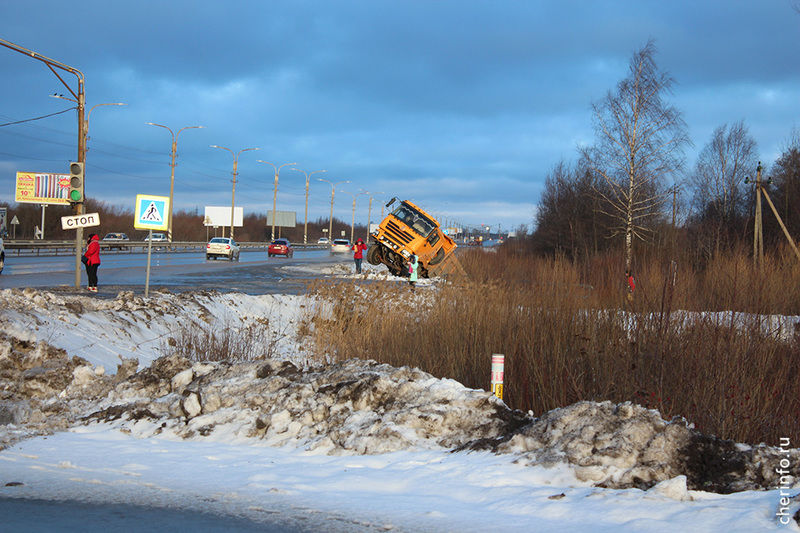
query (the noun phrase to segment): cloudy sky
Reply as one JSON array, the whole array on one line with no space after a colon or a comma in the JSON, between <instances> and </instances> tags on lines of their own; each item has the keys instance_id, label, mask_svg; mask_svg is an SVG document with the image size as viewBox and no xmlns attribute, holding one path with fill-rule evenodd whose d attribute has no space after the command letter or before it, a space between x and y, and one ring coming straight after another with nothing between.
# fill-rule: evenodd
<instances>
[{"instance_id":1,"label":"cloudy sky","mask_svg":"<svg viewBox=\"0 0 800 533\"><path fill-rule=\"evenodd\" d=\"M87 109L102 103L125 102L125 107L100 106L91 111L87 160L87 195L132 210L136 194L169 195L171 133L145 122L159 123L174 129L203 124L179 134L174 200L178 209L231 204L233 155L208 145L220 145L235 151L258 146L240 154L235 203L251 213L272 209L274 168L258 159L315 172L310 178L309 220L328 217L332 187L316 178L351 182L336 187L335 217L351 219L353 194L368 190L374 198L373 220L381 202L393 196L412 200L440 217L469 225L488 224L506 229L531 223L547 172L560 160L574 161L578 145L593 143L591 107L624 77L631 54L653 38L658 49L657 64L677 81L670 101L683 112L693 145L685 151L688 167L717 126L743 120L758 144L760 158L769 165L782 150L800 121L800 14L796 0L614 1L426 0L288 1L60 1L0 1L0 37L83 71L86 81ZM64 172L77 155L76 112L71 111L45 119L0 127L0 201L12 202L16 171ZM45 64L0 46L0 125L66 110L72 103L48 95L68 92ZM277 209L297 211L299 224L304 218L305 176L284 166L280 174ZM358 195L356 217L366 220L369 195ZM75 88L74 77L63 78Z\"/></svg>"}]
</instances>

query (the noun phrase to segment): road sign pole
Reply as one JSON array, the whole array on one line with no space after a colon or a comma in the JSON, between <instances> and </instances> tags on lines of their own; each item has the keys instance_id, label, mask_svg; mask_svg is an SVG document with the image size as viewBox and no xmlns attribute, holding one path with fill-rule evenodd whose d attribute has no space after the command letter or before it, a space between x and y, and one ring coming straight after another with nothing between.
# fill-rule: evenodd
<instances>
[{"instance_id":1,"label":"road sign pole","mask_svg":"<svg viewBox=\"0 0 800 533\"><path fill-rule=\"evenodd\" d=\"M149 229L148 244L148 248L147 261L146 272L145 295L146 299L149 294L149 287L150 271L151 261L152 239L153 232Z\"/></svg>"}]
</instances>

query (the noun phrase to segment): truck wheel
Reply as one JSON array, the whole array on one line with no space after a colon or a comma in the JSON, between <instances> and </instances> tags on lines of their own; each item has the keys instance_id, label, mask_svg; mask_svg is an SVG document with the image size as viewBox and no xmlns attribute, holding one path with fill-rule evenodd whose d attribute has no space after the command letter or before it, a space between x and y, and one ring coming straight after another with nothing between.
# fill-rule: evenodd
<instances>
[{"instance_id":1,"label":"truck wheel","mask_svg":"<svg viewBox=\"0 0 800 533\"><path fill-rule=\"evenodd\" d=\"M369 248L367 254L367 262L373 265L377 265L381 264L382 252L381 254L380 245L374 245Z\"/></svg>"}]
</instances>

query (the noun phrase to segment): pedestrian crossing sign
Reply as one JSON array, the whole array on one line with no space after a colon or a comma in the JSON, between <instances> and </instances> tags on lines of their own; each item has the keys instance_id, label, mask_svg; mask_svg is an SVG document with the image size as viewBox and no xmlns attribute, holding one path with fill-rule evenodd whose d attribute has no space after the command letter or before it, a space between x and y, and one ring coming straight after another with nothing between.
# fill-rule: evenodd
<instances>
[{"instance_id":1,"label":"pedestrian crossing sign","mask_svg":"<svg viewBox=\"0 0 800 533\"><path fill-rule=\"evenodd\" d=\"M145 195L136 195L134 228L144 230L167 230L170 202L168 197Z\"/></svg>"}]
</instances>

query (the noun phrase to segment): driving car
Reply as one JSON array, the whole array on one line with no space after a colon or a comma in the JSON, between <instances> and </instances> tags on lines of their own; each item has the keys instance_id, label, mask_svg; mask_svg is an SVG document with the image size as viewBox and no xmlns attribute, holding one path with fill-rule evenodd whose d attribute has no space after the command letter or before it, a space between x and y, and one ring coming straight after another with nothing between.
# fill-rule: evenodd
<instances>
[{"instance_id":1,"label":"driving car","mask_svg":"<svg viewBox=\"0 0 800 533\"><path fill-rule=\"evenodd\" d=\"M0 238L0 273L2 272L4 265L4 247L3 240L4 239Z\"/></svg>"},{"instance_id":2,"label":"driving car","mask_svg":"<svg viewBox=\"0 0 800 533\"><path fill-rule=\"evenodd\" d=\"M345 253L351 250L351 245L349 239L334 239L331 248L331 253Z\"/></svg>"},{"instance_id":3,"label":"driving car","mask_svg":"<svg viewBox=\"0 0 800 533\"><path fill-rule=\"evenodd\" d=\"M127 242L131 239L124 233L107 233L100 242L107 245L109 250L118 249L123 250L128 248L119 244L122 243Z\"/></svg>"},{"instance_id":4,"label":"driving car","mask_svg":"<svg viewBox=\"0 0 800 533\"><path fill-rule=\"evenodd\" d=\"M282 255L290 259L293 255L293 249L289 240L284 238L279 238L274 240L269 244L268 249L268 257L272 257L278 255Z\"/></svg>"},{"instance_id":5,"label":"driving car","mask_svg":"<svg viewBox=\"0 0 800 533\"><path fill-rule=\"evenodd\" d=\"M327 237L322 237L318 239L317 244L323 244L327 245L331 243Z\"/></svg>"},{"instance_id":6,"label":"driving car","mask_svg":"<svg viewBox=\"0 0 800 533\"><path fill-rule=\"evenodd\" d=\"M220 257L226 258L231 261L239 260L240 249L238 244L231 238L223 237L216 237L211 239L207 245L206 254L206 259L216 259Z\"/></svg>"},{"instance_id":7,"label":"driving car","mask_svg":"<svg viewBox=\"0 0 800 533\"><path fill-rule=\"evenodd\" d=\"M167 242L167 237L165 233L152 233L152 238L151 240L150 235L146 236L143 240L145 242L152 240L152 242Z\"/></svg>"}]
</instances>

